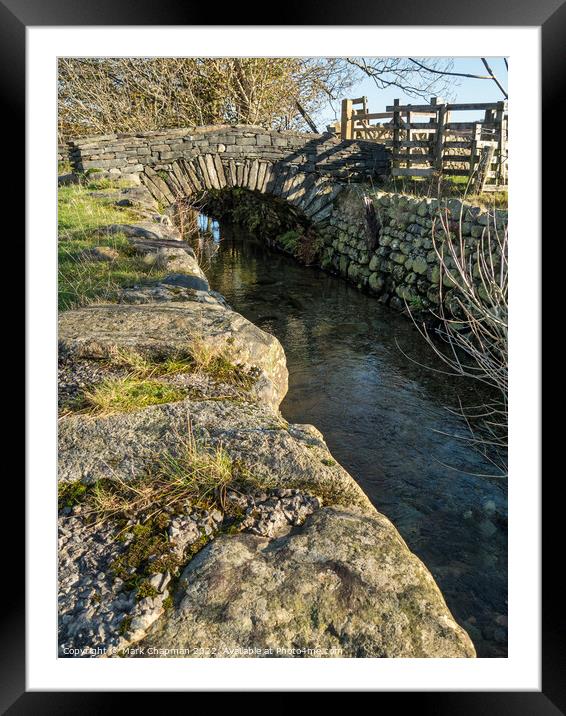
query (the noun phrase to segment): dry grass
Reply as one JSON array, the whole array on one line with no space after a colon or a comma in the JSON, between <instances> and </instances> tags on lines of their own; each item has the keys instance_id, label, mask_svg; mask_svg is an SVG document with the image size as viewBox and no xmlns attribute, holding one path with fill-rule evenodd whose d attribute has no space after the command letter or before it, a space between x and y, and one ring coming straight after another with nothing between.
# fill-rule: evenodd
<instances>
[{"instance_id":1,"label":"dry grass","mask_svg":"<svg viewBox=\"0 0 566 716\"><path fill-rule=\"evenodd\" d=\"M101 363L114 374L81 392L80 396L68 403L61 413L61 417L72 414L103 416L136 411L155 405L176 402L185 398L204 399L234 399L234 392L227 391L227 395L209 395L198 385L192 386L191 381L184 383L167 379L184 374L200 375L210 377L215 383L235 388L237 396L250 400L249 391L255 382L255 375L232 363L221 347L211 347L202 340L194 339L185 350L180 350L165 356L143 354L137 350L115 346L109 349L107 357ZM124 374L116 375L116 369L124 369Z\"/></svg>"},{"instance_id":2,"label":"dry grass","mask_svg":"<svg viewBox=\"0 0 566 716\"><path fill-rule=\"evenodd\" d=\"M114 300L117 293L121 288L142 284L161 277L163 272L143 261L141 257L128 255L126 247L121 244L120 237L116 236L112 241L103 241L96 239L88 241L59 242L58 298L59 310L66 310L86 305L99 300ZM120 254L114 261L94 261L85 259L82 252L86 249L101 245L110 246L119 250Z\"/></svg>"},{"instance_id":3,"label":"dry grass","mask_svg":"<svg viewBox=\"0 0 566 716\"><path fill-rule=\"evenodd\" d=\"M208 509L215 506L224 509L227 487L242 492L259 489L267 489L272 486L272 480L255 475L237 461L233 460L221 444L211 445L202 440L197 440L189 423L186 437L182 440L176 454L168 453L156 455L146 473L135 479L127 482L117 477L100 481L89 490L85 500L85 513L98 520L122 518L144 522L154 521L163 515L182 514L193 508Z\"/></svg>"},{"instance_id":4,"label":"dry grass","mask_svg":"<svg viewBox=\"0 0 566 716\"><path fill-rule=\"evenodd\" d=\"M475 193L471 191L472 183L468 177L447 177L441 178L435 177L427 178L393 177L388 181L381 184L378 189L396 193L405 194L409 196L433 198L458 198L472 205L485 209L501 209L506 210L508 206L508 191L492 191L481 193Z\"/></svg>"},{"instance_id":5,"label":"dry grass","mask_svg":"<svg viewBox=\"0 0 566 716\"><path fill-rule=\"evenodd\" d=\"M191 343L189 349L190 355L197 369L211 376L217 381L234 385L244 389L248 389L253 385L254 377L230 361L226 353L222 348L209 345L204 340L196 338Z\"/></svg>"},{"instance_id":6,"label":"dry grass","mask_svg":"<svg viewBox=\"0 0 566 716\"><path fill-rule=\"evenodd\" d=\"M124 368L129 371L125 376L109 378L84 391L81 396L71 408L69 412L101 416L131 412L155 405L175 402L187 398L191 393L190 388L175 386L162 379L170 376L188 373L197 374L201 373L212 377L216 382L231 385L246 391L253 385L253 377L234 364L219 350L197 341L186 350L163 358L159 360L130 349L118 348L112 349L107 360L107 366L115 368Z\"/></svg>"},{"instance_id":7,"label":"dry grass","mask_svg":"<svg viewBox=\"0 0 566 716\"><path fill-rule=\"evenodd\" d=\"M239 515L226 507L226 492L228 488L237 492L246 492L268 489L273 486L271 479L258 477L230 456L221 444L213 445L196 438L189 423L187 433L181 440L175 453L157 453L150 460L146 471L133 479L126 481L117 476L101 480L93 485L63 483L59 487L59 504L61 508L81 504L82 513L94 528L108 521L116 527L116 540L128 539L126 548L109 567L123 581L125 590L136 590L138 599L151 595L147 579L153 574L168 572L175 578L181 568L211 539L204 533L180 553L167 532L173 515L187 514L195 510L218 508L237 519Z\"/></svg>"},{"instance_id":8,"label":"dry grass","mask_svg":"<svg viewBox=\"0 0 566 716\"><path fill-rule=\"evenodd\" d=\"M254 378L238 366L231 362L224 349L219 346L212 346L203 339L197 336L193 336L185 349L177 351L158 359L131 349L115 348L111 351L109 358L110 365L127 368L132 375L139 379L151 380L157 377L186 373L202 373L208 375L217 381L246 389L252 386Z\"/></svg>"},{"instance_id":9,"label":"dry grass","mask_svg":"<svg viewBox=\"0 0 566 716\"><path fill-rule=\"evenodd\" d=\"M132 375L139 379L152 379L157 377L194 371L195 365L188 351L166 356L160 360L132 349L121 347L114 347L109 350L108 365L115 367L126 368Z\"/></svg>"}]
</instances>

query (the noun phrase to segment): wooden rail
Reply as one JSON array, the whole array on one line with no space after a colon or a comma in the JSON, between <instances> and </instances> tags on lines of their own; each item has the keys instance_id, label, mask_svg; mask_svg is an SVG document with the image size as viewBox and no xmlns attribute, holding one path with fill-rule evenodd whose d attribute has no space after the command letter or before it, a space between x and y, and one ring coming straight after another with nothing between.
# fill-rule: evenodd
<instances>
[{"instance_id":1,"label":"wooden rail","mask_svg":"<svg viewBox=\"0 0 566 716\"><path fill-rule=\"evenodd\" d=\"M384 112L373 113L369 111L366 97L342 100L341 122L333 128L345 140L365 139L378 141L391 149L393 163L391 171L393 176L468 176L476 191L492 191L507 188L507 142L508 114L506 101L486 103L448 103L434 96L428 104L401 104L397 98ZM482 121L468 122L452 121L452 114L463 111L484 111L484 117ZM375 120L389 120L371 124Z\"/></svg>"}]
</instances>

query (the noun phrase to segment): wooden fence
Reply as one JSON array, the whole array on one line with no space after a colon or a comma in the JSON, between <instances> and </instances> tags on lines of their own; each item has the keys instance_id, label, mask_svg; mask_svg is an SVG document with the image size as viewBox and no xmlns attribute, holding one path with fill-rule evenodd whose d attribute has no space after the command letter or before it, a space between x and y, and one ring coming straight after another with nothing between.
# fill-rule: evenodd
<instances>
[{"instance_id":1,"label":"wooden fence","mask_svg":"<svg viewBox=\"0 0 566 716\"><path fill-rule=\"evenodd\" d=\"M398 99L382 113L369 113L366 97L342 100L341 122L333 128L344 139L358 139L375 140L392 149L392 176L427 176L440 175L469 177L474 191L491 191L505 189L507 185L507 139L508 117L506 101L491 103L447 103L435 97L431 98L430 104L414 105L402 105ZM484 111L484 120L472 122L453 122L453 114L470 110ZM375 124L371 124L372 120L383 120ZM422 118L429 121L414 121Z\"/></svg>"}]
</instances>

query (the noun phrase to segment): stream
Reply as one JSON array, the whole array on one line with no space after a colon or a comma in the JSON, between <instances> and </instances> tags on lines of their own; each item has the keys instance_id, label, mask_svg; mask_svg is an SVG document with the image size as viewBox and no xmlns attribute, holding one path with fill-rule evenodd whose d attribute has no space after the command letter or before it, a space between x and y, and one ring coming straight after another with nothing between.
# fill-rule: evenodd
<instances>
[{"instance_id":1,"label":"stream","mask_svg":"<svg viewBox=\"0 0 566 716\"><path fill-rule=\"evenodd\" d=\"M389 517L413 551L424 562L436 580L454 617L468 632L480 657L506 657L507 653L507 503L506 480L488 477L494 470L462 437L468 435L465 422L446 408L457 406L459 396L465 405L477 403L476 383L430 370L445 370L410 320L346 283L317 269L303 266L287 255L272 250L237 228L216 225L215 238L199 240L200 261L213 289L219 291L236 311L279 339L285 350L289 372L289 391L281 406L282 415L290 422L311 423L321 431L332 454L359 483L378 510Z\"/></svg>"}]
</instances>

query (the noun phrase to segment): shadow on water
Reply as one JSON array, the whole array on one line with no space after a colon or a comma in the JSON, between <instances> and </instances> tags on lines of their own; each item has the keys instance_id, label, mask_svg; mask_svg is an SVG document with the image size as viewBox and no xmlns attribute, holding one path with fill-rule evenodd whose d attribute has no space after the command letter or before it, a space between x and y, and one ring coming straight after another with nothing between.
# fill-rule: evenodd
<instances>
[{"instance_id":1,"label":"shadow on water","mask_svg":"<svg viewBox=\"0 0 566 716\"><path fill-rule=\"evenodd\" d=\"M343 281L313 268L308 268L229 227L223 227L204 255L204 269L213 288L224 295L232 307L263 329L277 336L285 349L290 377L289 391L280 409L290 422L310 422L321 430L332 453L360 484L378 510L390 518L414 552L423 560L437 581L452 612L473 639L479 656L507 656L507 510L506 483L485 476L493 471L471 447L455 436L466 436L466 425L445 408L457 404L458 395L467 404L477 403L476 384L434 372L412 362L403 353L430 366L442 369L411 322Z\"/></svg>"}]
</instances>

